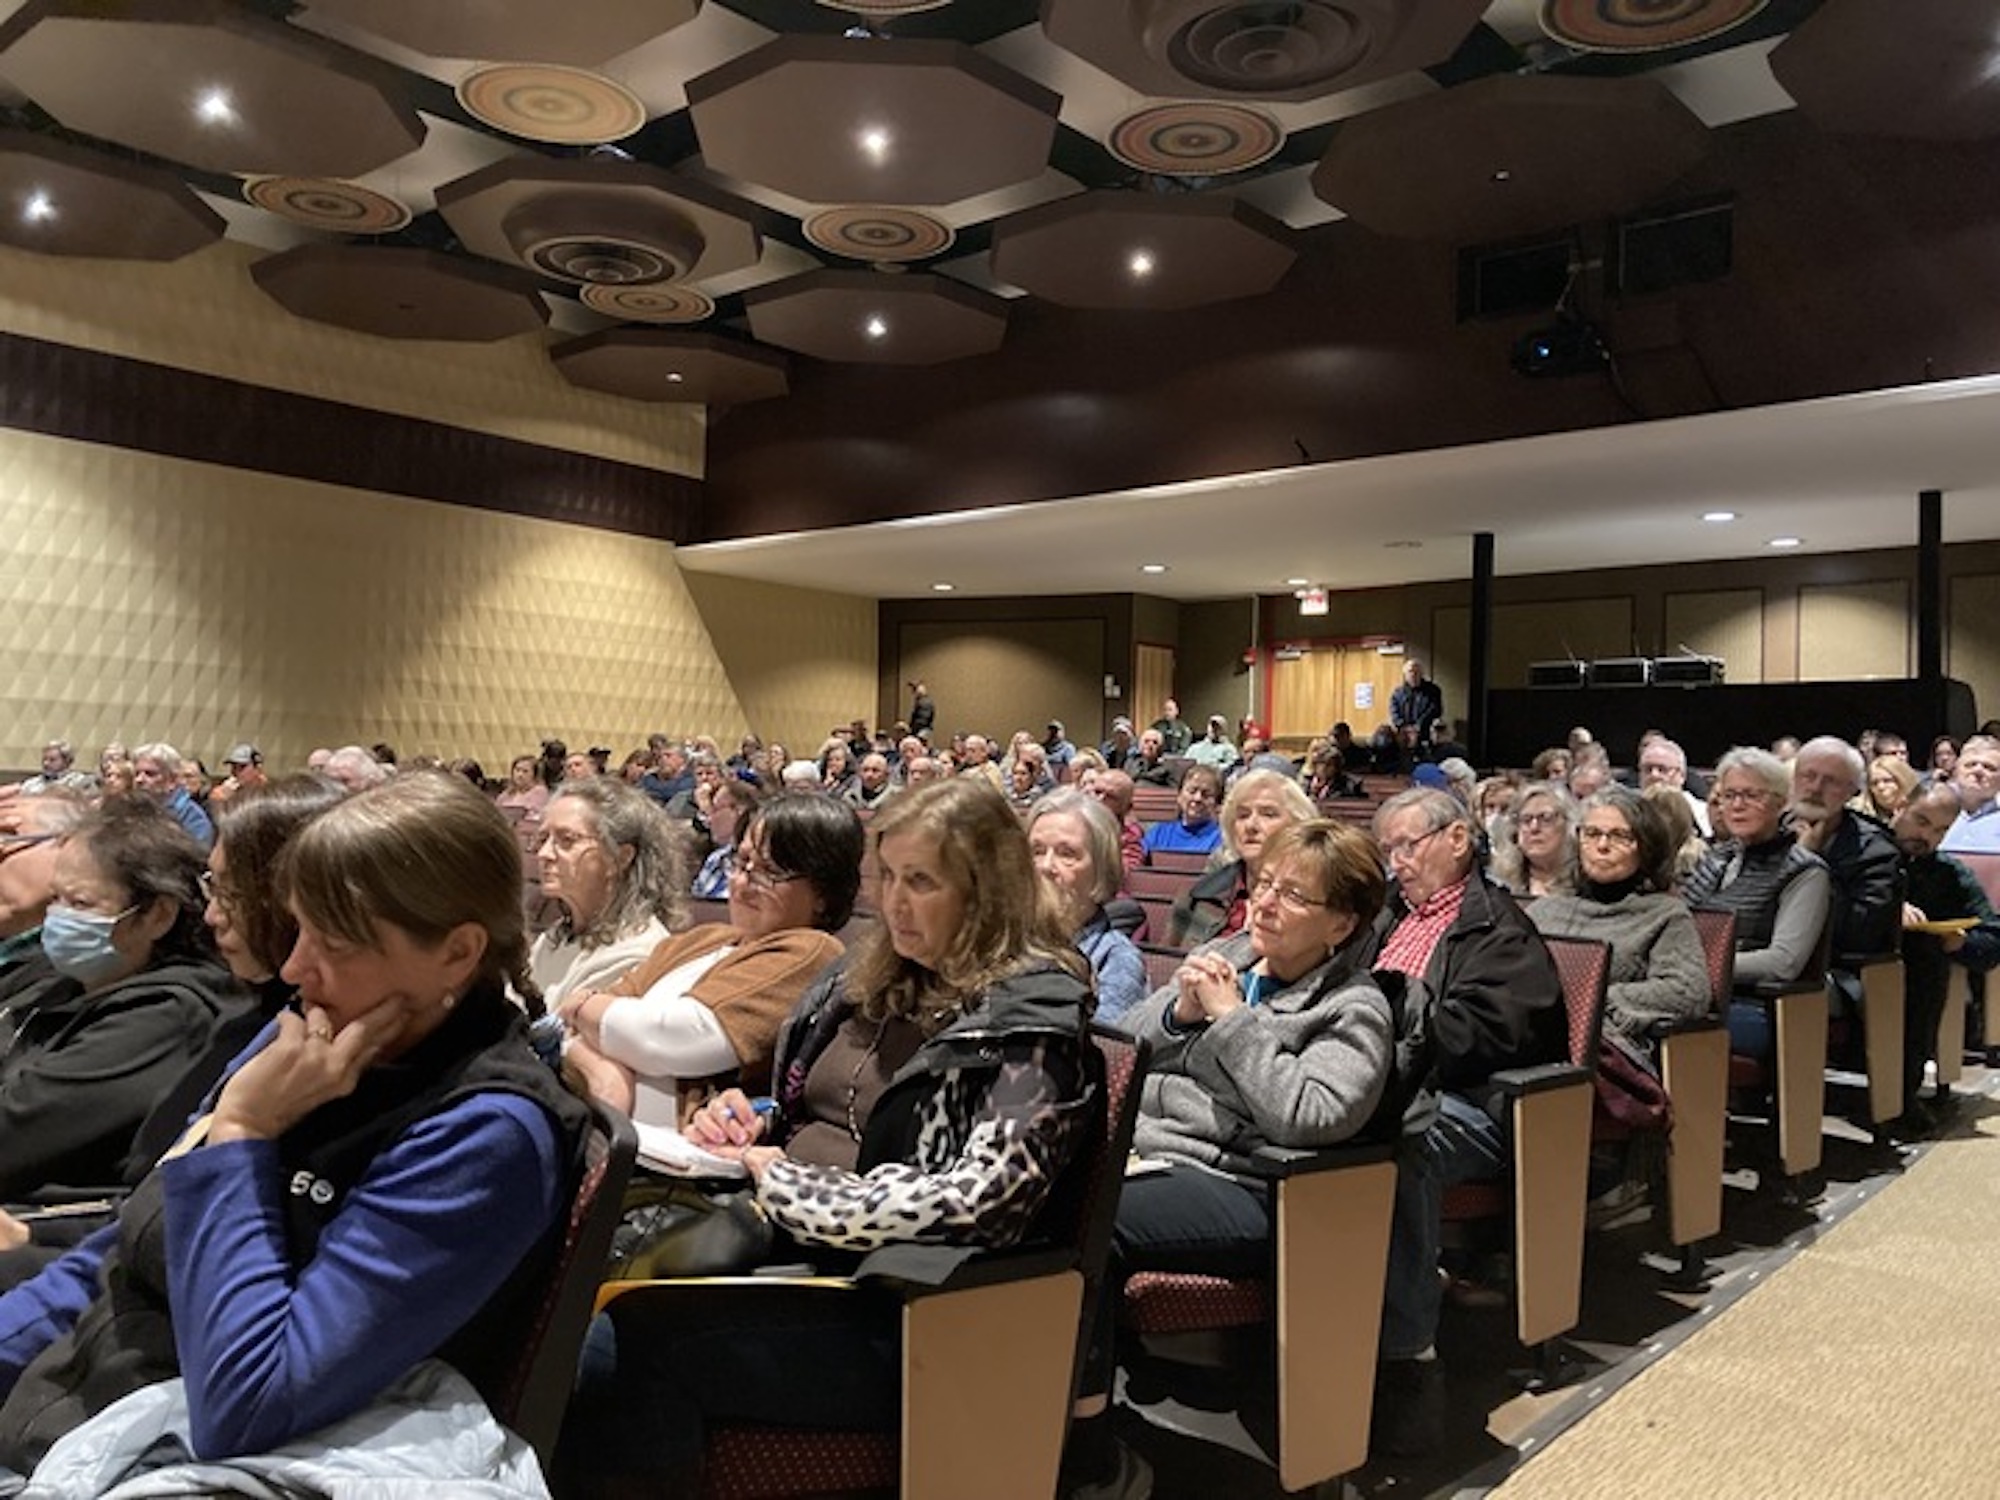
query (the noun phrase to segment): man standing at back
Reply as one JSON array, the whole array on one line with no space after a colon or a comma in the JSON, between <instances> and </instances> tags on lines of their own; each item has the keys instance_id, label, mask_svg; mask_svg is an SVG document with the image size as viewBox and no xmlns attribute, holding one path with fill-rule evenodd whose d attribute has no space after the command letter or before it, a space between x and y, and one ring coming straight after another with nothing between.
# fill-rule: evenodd
<instances>
[{"instance_id":1,"label":"man standing at back","mask_svg":"<svg viewBox=\"0 0 2000 1500\"><path fill-rule=\"evenodd\" d=\"M1423 662L1413 657L1406 660L1403 670L1403 683L1392 693L1390 705L1391 721L1400 734L1414 727L1417 747L1428 746L1431 742L1435 725L1444 718L1444 705L1441 689L1426 677Z\"/></svg>"},{"instance_id":2,"label":"man standing at back","mask_svg":"<svg viewBox=\"0 0 2000 1500\"><path fill-rule=\"evenodd\" d=\"M910 733L928 744L935 719L935 704L926 684L919 679L908 684L913 696L909 725Z\"/></svg>"},{"instance_id":3,"label":"man standing at back","mask_svg":"<svg viewBox=\"0 0 2000 1500\"><path fill-rule=\"evenodd\" d=\"M1191 727L1180 717L1179 705L1173 697L1164 700L1161 717L1155 720L1150 727L1161 735L1165 755L1176 756L1185 754L1193 738Z\"/></svg>"}]
</instances>

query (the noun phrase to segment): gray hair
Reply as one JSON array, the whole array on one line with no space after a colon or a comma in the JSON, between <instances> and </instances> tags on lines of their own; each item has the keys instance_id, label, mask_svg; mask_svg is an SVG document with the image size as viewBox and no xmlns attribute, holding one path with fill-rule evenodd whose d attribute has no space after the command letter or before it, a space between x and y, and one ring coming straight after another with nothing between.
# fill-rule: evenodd
<instances>
[{"instance_id":1,"label":"gray hair","mask_svg":"<svg viewBox=\"0 0 2000 1500\"><path fill-rule=\"evenodd\" d=\"M53 751L62 759L66 767L74 764L75 755L72 743L65 739L54 739L46 743L43 748L44 752Z\"/></svg>"},{"instance_id":2,"label":"gray hair","mask_svg":"<svg viewBox=\"0 0 2000 1500\"><path fill-rule=\"evenodd\" d=\"M155 742L141 745L132 752L131 759L135 762L142 758L154 760L168 776L177 776L181 768L182 757L175 747L163 742Z\"/></svg>"},{"instance_id":3,"label":"gray hair","mask_svg":"<svg viewBox=\"0 0 2000 1500\"><path fill-rule=\"evenodd\" d=\"M683 894L689 884L681 832L650 797L616 778L601 776L561 783L548 800L548 809L565 800L588 807L598 840L609 853L629 847L634 855L617 877L604 907L587 929L574 934L586 950L604 946L635 933L655 916L671 931L682 926Z\"/></svg>"},{"instance_id":4,"label":"gray hair","mask_svg":"<svg viewBox=\"0 0 2000 1500\"><path fill-rule=\"evenodd\" d=\"M1234 813L1245 799L1267 789L1275 792L1288 815L1288 823L1299 823L1315 818L1318 810L1292 776L1267 768L1260 768L1244 772L1229 787L1218 815L1221 825L1225 851L1230 859L1240 858L1234 842Z\"/></svg>"},{"instance_id":5,"label":"gray hair","mask_svg":"<svg viewBox=\"0 0 2000 1500\"><path fill-rule=\"evenodd\" d=\"M1072 787L1062 787L1047 793L1033 803L1024 827L1031 836L1036 823L1047 815L1068 813L1081 819L1085 830L1085 841L1092 867L1091 896L1099 907L1116 895L1124 875L1120 829L1117 820L1105 806L1093 797Z\"/></svg>"},{"instance_id":6,"label":"gray hair","mask_svg":"<svg viewBox=\"0 0 2000 1500\"><path fill-rule=\"evenodd\" d=\"M1717 762L1714 779L1716 785L1733 772L1739 772L1761 783L1765 791L1781 799L1788 799L1791 791L1791 771L1787 764L1769 751L1757 746L1736 746L1727 751Z\"/></svg>"},{"instance_id":7,"label":"gray hair","mask_svg":"<svg viewBox=\"0 0 2000 1500\"><path fill-rule=\"evenodd\" d=\"M1471 838L1476 840L1478 829L1474 814L1467 805L1451 792L1438 788L1414 786L1388 797L1376 811L1374 825L1378 838L1383 824L1390 816L1409 809L1421 810L1430 831L1442 830L1454 823L1463 824Z\"/></svg>"},{"instance_id":8,"label":"gray hair","mask_svg":"<svg viewBox=\"0 0 2000 1500\"><path fill-rule=\"evenodd\" d=\"M1830 756L1838 759L1848 774L1851 795L1860 792L1866 783L1866 767L1858 748L1837 736L1821 735L1808 740L1800 748L1794 759L1794 765L1808 757Z\"/></svg>"},{"instance_id":9,"label":"gray hair","mask_svg":"<svg viewBox=\"0 0 2000 1500\"><path fill-rule=\"evenodd\" d=\"M816 761L800 759L791 761L784 766L780 774L781 783L786 790L816 790L821 786L822 774Z\"/></svg>"},{"instance_id":10,"label":"gray hair","mask_svg":"<svg viewBox=\"0 0 2000 1500\"><path fill-rule=\"evenodd\" d=\"M334 751L323 768L325 773L346 784L350 775L358 782L360 790L384 784L391 774L369 751L358 745L348 745Z\"/></svg>"}]
</instances>

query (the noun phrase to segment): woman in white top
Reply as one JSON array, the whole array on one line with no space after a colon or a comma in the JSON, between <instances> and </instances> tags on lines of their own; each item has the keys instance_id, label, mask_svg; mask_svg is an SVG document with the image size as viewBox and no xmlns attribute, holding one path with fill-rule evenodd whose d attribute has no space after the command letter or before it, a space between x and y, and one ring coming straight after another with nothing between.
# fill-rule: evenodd
<instances>
[{"instance_id":1,"label":"woman in white top","mask_svg":"<svg viewBox=\"0 0 2000 1500\"><path fill-rule=\"evenodd\" d=\"M591 1094L634 1117L644 1153L655 1158L673 1154L665 1141L721 1081L738 1081L753 1093L766 1090L776 1035L812 979L842 954L842 943L831 935L848 922L859 887L864 831L849 805L814 792L780 795L744 815L728 886L729 922L700 925L661 941L635 970L601 992L571 991L553 1006L572 1033L565 1049L565 1065Z\"/></svg>"},{"instance_id":2,"label":"woman in white top","mask_svg":"<svg viewBox=\"0 0 2000 1500\"><path fill-rule=\"evenodd\" d=\"M561 905L563 917L535 940L530 955L530 973L552 1011L570 993L605 988L636 966L681 922L687 879L680 832L646 795L608 776L564 782L544 806L536 852L543 895Z\"/></svg>"}]
</instances>

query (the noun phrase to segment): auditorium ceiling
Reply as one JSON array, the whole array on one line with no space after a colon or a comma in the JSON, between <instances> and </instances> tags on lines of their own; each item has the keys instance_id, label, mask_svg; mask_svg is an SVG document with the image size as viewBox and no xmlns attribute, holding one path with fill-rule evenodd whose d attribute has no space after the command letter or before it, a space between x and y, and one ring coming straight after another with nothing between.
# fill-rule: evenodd
<instances>
[{"instance_id":1,"label":"auditorium ceiling","mask_svg":"<svg viewBox=\"0 0 2000 1500\"><path fill-rule=\"evenodd\" d=\"M1883 512L1933 484L1955 493L1950 536L2000 535L1994 475L1953 447L2000 358L2000 3L1990 0L536 0L532 0L0 0L0 241L39 253L166 261L225 237L257 248L253 289L298 315L388 339L541 341L555 377L618 399L708 406L707 519L689 565L882 594L926 591L970 538L1006 582L965 581L979 591L1141 590L1188 597L1279 588L1288 572L1340 587L1462 574L1465 536L1497 528L1508 571L1695 558L1713 535L1685 518L1730 488L1759 536L1797 533L1812 551L1877 545ZM1261 473L1254 513L1213 481Z\"/></svg>"}]
</instances>

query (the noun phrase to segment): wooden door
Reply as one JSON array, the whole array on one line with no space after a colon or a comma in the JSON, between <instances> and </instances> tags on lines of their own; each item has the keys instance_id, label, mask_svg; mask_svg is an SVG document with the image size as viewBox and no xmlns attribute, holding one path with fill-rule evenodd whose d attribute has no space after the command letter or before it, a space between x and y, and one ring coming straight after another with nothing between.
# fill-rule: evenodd
<instances>
[{"instance_id":1,"label":"wooden door","mask_svg":"<svg viewBox=\"0 0 2000 1500\"><path fill-rule=\"evenodd\" d=\"M1162 703L1168 696L1175 696L1176 650L1172 647L1140 643L1135 645L1135 670L1130 694L1121 712L1131 719L1136 729L1143 729L1160 716Z\"/></svg>"}]
</instances>

